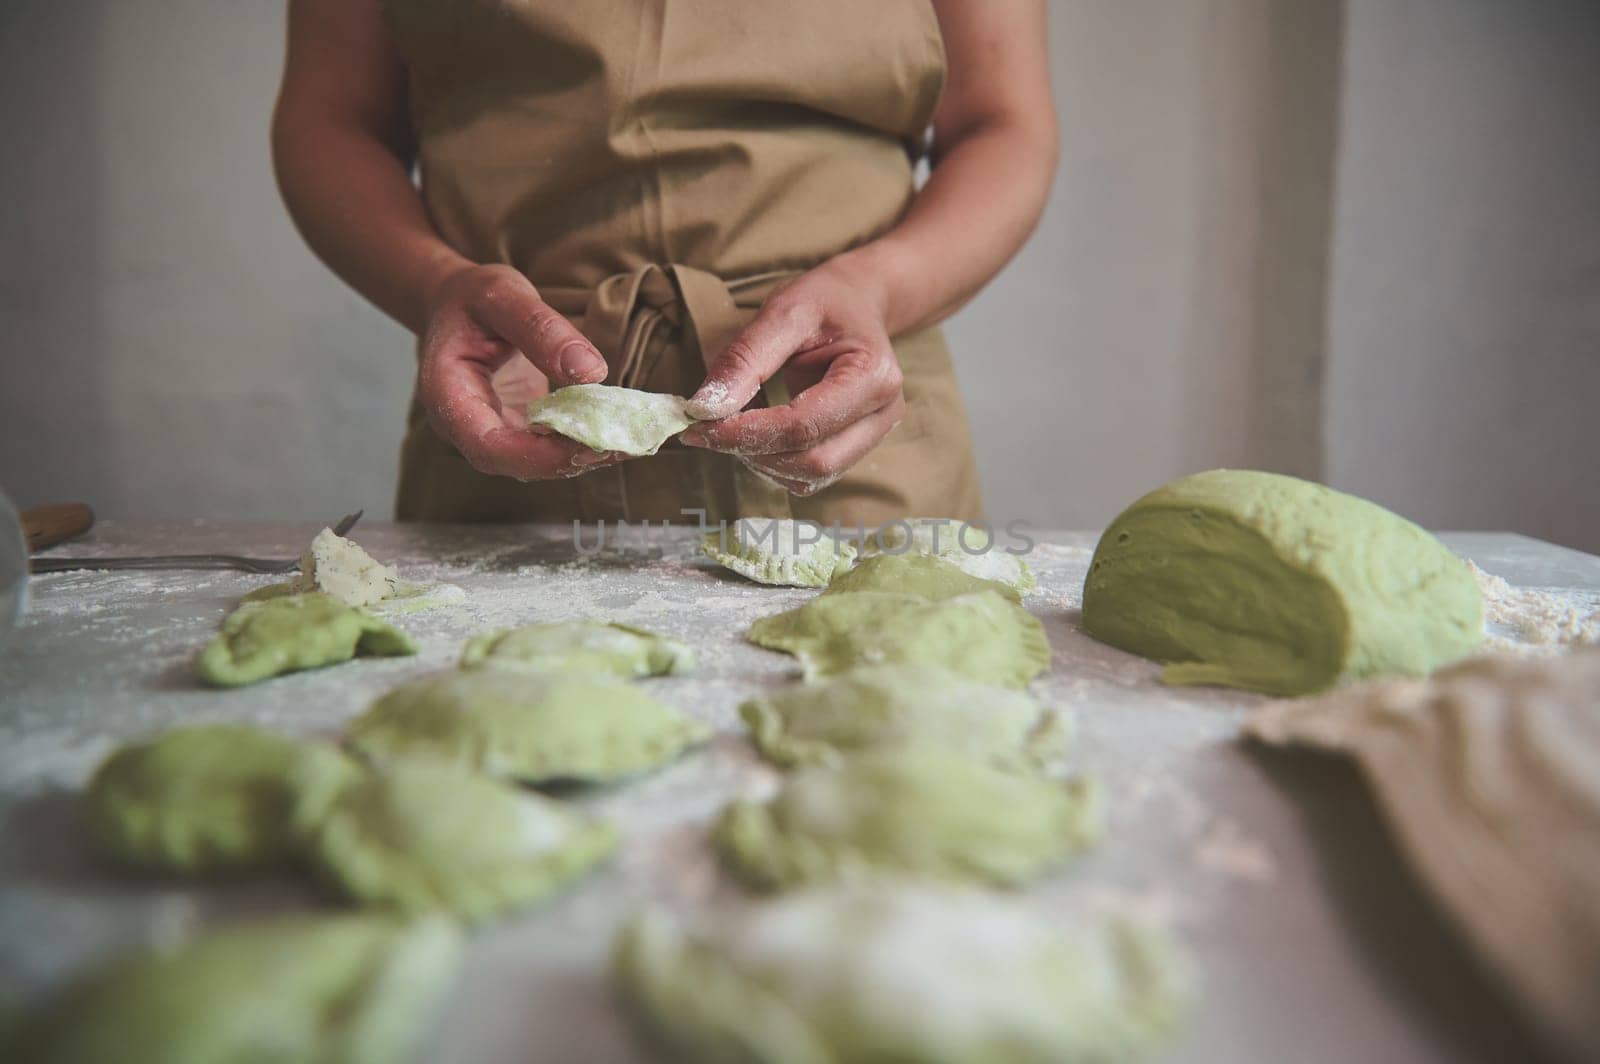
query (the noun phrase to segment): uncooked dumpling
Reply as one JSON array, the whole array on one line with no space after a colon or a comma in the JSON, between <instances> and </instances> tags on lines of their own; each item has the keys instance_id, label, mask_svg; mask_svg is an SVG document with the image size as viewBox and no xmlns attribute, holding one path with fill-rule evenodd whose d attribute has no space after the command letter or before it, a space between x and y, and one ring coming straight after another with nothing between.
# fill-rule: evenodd
<instances>
[{"instance_id":1,"label":"uncooked dumpling","mask_svg":"<svg viewBox=\"0 0 1600 1064\"><path fill-rule=\"evenodd\" d=\"M838 574L847 570L856 556L855 548L845 541L832 538L822 527L814 522L763 518L741 518L725 528L706 535L701 543L703 552L725 567L755 582L772 585L808 587L824 587Z\"/></svg>"},{"instance_id":2,"label":"uncooked dumpling","mask_svg":"<svg viewBox=\"0 0 1600 1064\"><path fill-rule=\"evenodd\" d=\"M327 593L348 605L369 608L379 615L390 617L458 602L465 598L465 592L453 585L422 585L403 580L394 568L379 563L357 543L324 527L301 558L301 573L290 581L260 587L243 596L244 603L264 601L285 596L320 591Z\"/></svg>"},{"instance_id":3,"label":"uncooked dumpling","mask_svg":"<svg viewBox=\"0 0 1600 1064\"><path fill-rule=\"evenodd\" d=\"M1465 563L1425 530L1370 502L1295 478L1252 471L1217 470L1182 478L1141 498L1112 523L1100 540L1084 588L1083 623L1090 635L1112 645L1168 664L1162 679L1173 684L1217 684L1279 694L1308 694L1350 679L1394 674L1422 675L1471 653L1483 641L1483 604L1477 585Z\"/></svg>"},{"instance_id":4,"label":"uncooked dumpling","mask_svg":"<svg viewBox=\"0 0 1600 1064\"><path fill-rule=\"evenodd\" d=\"M778 688L743 703L740 711L758 748L769 759L781 765L837 763L842 753L928 743L1001 764L1036 767L1065 748L1070 731L1065 718L1023 693L977 682L940 668L927 666L885 665L859 667L822 682Z\"/></svg>"},{"instance_id":5,"label":"uncooked dumpling","mask_svg":"<svg viewBox=\"0 0 1600 1064\"><path fill-rule=\"evenodd\" d=\"M384 695L346 729L351 748L376 761L419 755L444 759L497 776L533 783L556 780L611 781L654 768L678 756L684 749L709 737L710 728L649 696L638 686L603 675L576 673L531 674L498 667L459 670L405 684Z\"/></svg>"},{"instance_id":6,"label":"uncooked dumpling","mask_svg":"<svg viewBox=\"0 0 1600 1064\"><path fill-rule=\"evenodd\" d=\"M329 528L324 528L314 539L301 560L301 572L295 580L284 586L291 594L322 590L350 606L369 606L395 596L404 586L395 569L377 562L366 550L352 540L337 535Z\"/></svg>"},{"instance_id":7,"label":"uncooked dumpling","mask_svg":"<svg viewBox=\"0 0 1600 1064\"><path fill-rule=\"evenodd\" d=\"M368 774L343 791L326 811L317 811L306 831L310 855L321 872L351 897L364 903L390 905L412 913L444 908L475 922L539 901L588 871L615 848L617 834L609 825L584 819L561 803L443 762L417 759Z\"/></svg>"},{"instance_id":8,"label":"uncooked dumpling","mask_svg":"<svg viewBox=\"0 0 1600 1064\"><path fill-rule=\"evenodd\" d=\"M88 785L85 800L91 829L100 848L116 860L142 869L180 873L206 873L270 867L284 863L295 851L291 815L302 791L310 798L355 775L359 769L330 745L301 743L245 726L213 725L176 729L152 740L120 747L98 768Z\"/></svg>"},{"instance_id":9,"label":"uncooked dumpling","mask_svg":"<svg viewBox=\"0 0 1600 1064\"><path fill-rule=\"evenodd\" d=\"M980 524L967 523L956 519L918 518L905 521L892 521L881 527L869 542L869 551L892 554L913 553L940 557L974 576L1002 583L1021 591L1027 591L1035 586L1036 580L1030 568L1022 557L997 546L992 531Z\"/></svg>"},{"instance_id":10,"label":"uncooked dumpling","mask_svg":"<svg viewBox=\"0 0 1600 1064\"><path fill-rule=\"evenodd\" d=\"M1023 884L1098 839L1102 816L1099 788L1091 781L1060 782L1032 774L1012 773L945 749L924 746L853 754L835 767L803 768L791 775L775 798L764 804L736 800L725 810L713 833L718 849L732 871L752 886L777 889L822 880L907 876L1008 885Z\"/></svg>"},{"instance_id":11,"label":"uncooked dumpling","mask_svg":"<svg viewBox=\"0 0 1600 1064\"><path fill-rule=\"evenodd\" d=\"M1077 926L994 894L902 884L806 890L690 929L651 912L623 930L612 964L623 996L646 1026L677 1059L714 1062L770 1061L788 1064L840 1064L847 1061L916 1061L922 1064L1100 1064L1137 1059L1166 1040L1180 1023L1189 1000L1190 967L1171 938L1154 928L1121 921Z\"/></svg>"},{"instance_id":12,"label":"uncooked dumpling","mask_svg":"<svg viewBox=\"0 0 1600 1064\"><path fill-rule=\"evenodd\" d=\"M1549 659L1479 658L1444 669L1427 679L1363 683L1316 698L1267 704L1248 721L1245 734L1274 745L1298 745L1341 754L1357 763L1417 877L1438 899L1484 960L1574 1060L1600 1060L1600 758L1600 650Z\"/></svg>"},{"instance_id":13,"label":"uncooked dumpling","mask_svg":"<svg viewBox=\"0 0 1600 1064\"><path fill-rule=\"evenodd\" d=\"M304 1064L394 1064L412 1059L458 968L462 949L460 934L448 920L434 919L407 924L374 915L284 918L233 926L207 934L173 950L151 952L116 964L78 983L30 1017L17 1039L4 1045L6 1060L31 1064L222 1064L264 1062Z\"/></svg>"},{"instance_id":14,"label":"uncooked dumpling","mask_svg":"<svg viewBox=\"0 0 1600 1064\"><path fill-rule=\"evenodd\" d=\"M528 424L544 426L595 451L640 456L655 454L663 443L695 422L686 412L684 399L680 397L600 384L581 384L560 388L528 405Z\"/></svg>"},{"instance_id":15,"label":"uncooked dumpling","mask_svg":"<svg viewBox=\"0 0 1600 1064\"><path fill-rule=\"evenodd\" d=\"M1021 607L995 591L983 591L934 602L917 595L888 592L861 591L823 594L793 610L756 621L748 636L755 644L797 655L808 679L831 676L861 665L898 664L944 667L981 682L1022 688L1049 664L1049 645L1039 621Z\"/></svg>"},{"instance_id":16,"label":"uncooked dumpling","mask_svg":"<svg viewBox=\"0 0 1600 1064\"><path fill-rule=\"evenodd\" d=\"M660 675L682 675L694 670L695 657L691 648L681 642L627 626L593 621L571 621L535 624L476 636L466 644L461 661L462 666L491 665L537 672L567 671L601 673L628 679Z\"/></svg>"},{"instance_id":17,"label":"uncooked dumpling","mask_svg":"<svg viewBox=\"0 0 1600 1064\"><path fill-rule=\"evenodd\" d=\"M834 578L825 593L832 594L865 591L881 591L915 595L934 601L982 591L991 591L1020 603L1020 592L1009 584L974 576L946 558L916 553L875 555L861 561L855 568Z\"/></svg>"},{"instance_id":18,"label":"uncooked dumpling","mask_svg":"<svg viewBox=\"0 0 1600 1064\"><path fill-rule=\"evenodd\" d=\"M361 609L346 605L322 592L286 596L240 606L225 619L221 633L199 655L195 670L202 679L219 686L239 686L258 682L283 673L322 667L350 660L358 654L401 656L415 654L416 647L404 633Z\"/></svg>"}]
</instances>

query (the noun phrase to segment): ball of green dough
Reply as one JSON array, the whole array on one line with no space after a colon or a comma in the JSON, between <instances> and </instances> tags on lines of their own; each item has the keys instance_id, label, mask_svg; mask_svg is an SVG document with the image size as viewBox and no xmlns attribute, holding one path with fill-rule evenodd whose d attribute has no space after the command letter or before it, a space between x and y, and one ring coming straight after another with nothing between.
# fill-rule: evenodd
<instances>
[{"instance_id":1,"label":"ball of green dough","mask_svg":"<svg viewBox=\"0 0 1600 1064\"><path fill-rule=\"evenodd\" d=\"M714 842L730 869L751 886L768 889L829 880L902 876L1005 885L1023 884L1099 839L1103 817L1100 790L1092 780L1058 781L1031 774L1012 773L939 747L919 746L854 754L835 767L804 768L793 773L770 803L733 802L714 827Z\"/></svg>"},{"instance_id":2,"label":"ball of green dough","mask_svg":"<svg viewBox=\"0 0 1600 1064\"><path fill-rule=\"evenodd\" d=\"M225 619L221 633L203 649L194 666L199 677L217 686L243 686L289 672L318 668L347 661L360 654L399 656L415 654L416 646L404 633L378 618L320 591L282 596L241 605Z\"/></svg>"},{"instance_id":3,"label":"ball of green dough","mask_svg":"<svg viewBox=\"0 0 1600 1064\"><path fill-rule=\"evenodd\" d=\"M294 1062L298 1064L390 1064L411 1059L460 963L461 936L450 922L437 919L408 924L372 916L282 918L216 930L173 950L153 952L117 963L73 986L28 1019L24 1027L0 1047L6 1060L36 1064L223 1064L227 1062Z\"/></svg>"},{"instance_id":4,"label":"ball of green dough","mask_svg":"<svg viewBox=\"0 0 1600 1064\"><path fill-rule=\"evenodd\" d=\"M588 871L612 851L618 838L610 825L584 819L564 804L440 761L400 762L366 776L344 790L308 834L308 853L318 869L352 898L366 903L390 905L414 914L443 908L475 923L535 903Z\"/></svg>"},{"instance_id":5,"label":"ball of green dough","mask_svg":"<svg viewBox=\"0 0 1600 1064\"><path fill-rule=\"evenodd\" d=\"M514 669L478 668L455 671L401 685L381 697L346 729L351 748L374 761L418 755L444 759L494 775L534 783L556 780L611 781L657 767L710 736L710 728L647 695L639 686L594 673L525 673Z\"/></svg>"},{"instance_id":6,"label":"ball of green dough","mask_svg":"<svg viewBox=\"0 0 1600 1064\"><path fill-rule=\"evenodd\" d=\"M929 666L883 665L858 667L828 680L779 688L746 701L739 710L762 754L779 765L832 764L850 752L925 744L936 745L1008 766L1037 767L1064 749L1071 733L1066 718L1021 692L974 681L945 669Z\"/></svg>"},{"instance_id":7,"label":"ball of green dough","mask_svg":"<svg viewBox=\"0 0 1600 1064\"><path fill-rule=\"evenodd\" d=\"M1106 643L1168 664L1163 679L1174 684L1218 684L1283 695L1313 693L1349 679L1393 674L1420 675L1472 653L1483 641L1482 596L1466 564L1427 531L1370 502L1292 477L1252 471L1216 470L1179 479L1141 498L1120 515L1101 537L1084 587L1084 629Z\"/></svg>"},{"instance_id":8,"label":"ball of green dough","mask_svg":"<svg viewBox=\"0 0 1600 1064\"><path fill-rule=\"evenodd\" d=\"M907 884L809 889L689 928L651 911L624 929L613 952L613 970L622 996L645 1026L677 1059L701 1061L781 1061L787 1064L838 1064L845 1061L916 1061L925 1064L1101 1064L1139 1059L1168 1039L1182 1020L1191 999L1192 969L1176 943L1154 927L1121 921L1077 925L992 893Z\"/></svg>"},{"instance_id":9,"label":"ball of green dough","mask_svg":"<svg viewBox=\"0 0 1600 1064\"><path fill-rule=\"evenodd\" d=\"M292 821L297 803L310 803L358 773L358 768L331 746L301 743L247 726L213 725L174 729L155 739L125 746L114 752L91 777L85 798L89 822L97 845L112 859L141 869L177 873L204 873L263 868L281 864L293 855L296 840Z\"/></svg>"},{"instance_id":10,"label":"ball of green dough","mask_svg":"<svg viewBox=\"0 0 1600 1064\"><path fill-rule=\"evenodd\" d=\"M889 663L946 668L980 682L1023 688L1048 665L1051 651L1040 621L999 591L985 590L934 601L920 595L883 591L828 591L791 611L758 620L750 629L749 639L758 645L798 656L807 680L836 675L858 666Z\"/></svg>"}]
</instances>

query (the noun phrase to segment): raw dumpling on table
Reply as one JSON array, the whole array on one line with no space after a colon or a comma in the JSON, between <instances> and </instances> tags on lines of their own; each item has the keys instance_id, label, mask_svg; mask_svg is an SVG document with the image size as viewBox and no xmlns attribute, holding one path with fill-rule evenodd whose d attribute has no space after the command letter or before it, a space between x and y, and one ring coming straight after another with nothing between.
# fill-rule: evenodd
<instances>
[{"instance_id":1,"label":"raw dumpling on table","mask_svg":"<svg viewBox=\"0 0 1600 1064\"><path fill-rule=\"evenodd\" d=\"M1082 1064L1140 1059L1170 1039L1188 1008L1192 978L1187 960L1171 937L1151 926L1121 921L1077 925L992 893L910 884L846 886L803 891L692 927L650 911L623 930L612 964L621 995L647 1030L679 1059L701 1061L781 1061L787 1064L837 1064L844 1061L917 1061L926 1064L996 1064L1045 1061Z\"/></svg>"},{"instance_id":2,"label":"raw dumpling on table","mask_svg":"<svg viewBox=\"0 0 1600 1064\"><path fill-rule=\"evenodd\" d=\"M480 667L453 671L409 682L389 691L347 726L347 741L353 750L376 763L419 755L440 759L493 775L529 783L560 781L610 782L656 768L710 737L711 728L650 696L640 686L602 674L574 672L527 673L516 669Z\"/></svg>"},{"instance_id":3,"label":"raw dumpling on table","mask_svg":"<svg viewBox=\"0 0 1600 1064\"><path fill-rule=\"evenodd\" d=\"M837 766L799 769L787 778L778 794L766 803L737 800L725 809L714 829L714 842L729 869L752 886L772 890L823 881L907 876L998 885L1023 885L1098 840L1103 826L1101 791L1093 780L1058 781L1030 773L1011 773L953 751L927 746L866 752L843 758Z\"/></svg>"},{"instance_id":4,"label":"raw dumpling on table","mask_svg":"<svg viewBox=\"0 0 1600 1064\"><path fill-rule=\"evenodd\" d=\"M618 837L611 825L587 819L560 802L445 763L421 760L397 763L354 780L326 807L309 811L303 830L309 857L322 876L359 902L391 906L414 914L442 908L474 923L538 902L584 874L613 851Z\"/></svg>"},{"instance_id":5,"label":"raw dumpling on table","mask_svg":"<svg viewBox=\"0 0 1600 1064\"><path fill-rule=\"evenodd\" d=\"M196 660L195 670L202 679L217 686L244 686L289 672L319 668L348 661L358 655L401 656L416 654L416 646L403 632L360 608L349 606L322 591L284 596L241 605L224 620L221 633L206 646Z\"/></svg>"},{"instance_id":6,"label":"raw dumpling on table","mask_svg":"<svg viewBox=\"0 0 1600 1064\"><path fill-rule=\"evenodd\" d=\"M858 553L848 541L833 538L824 527L813 522L766 518L742 518L703 537L701 551L724 567L757 583L782 586L823 587L849 568Z\"/></svg>"},{"instance_id":7,"label":"raw dumpling on table","mask_svg":"<svg viewBox=\"0 0 1600 1064\"><path fill-rule=\"evenodd\" d=\"M1067 717L1042 705L1025 693L975 681L939 667L898 665L861 666L826 680L774 689L746 701L739 710L758 749L771 761L786 767L804 764L836 764L847 753L912 745L937 745L1006 766L1037 767L1065 750L1071 731Z\"/></svg>"},{"instance_id":8,"label":"raw dumpling on table","mask_svg":"<svg viewBox=\"0 0 1600 1064\"><path fill-rule=\"evenodd\" d=\"M291 1061L301 1064L391 1064L411 1060L460 964L463 942L452 921L437 918L412 923L370 915L279 918L226 927L171 949L156 950L117 962L72 986L23 1019L20 1029L0 1034L0 1057L30 1064L216 1064L220 1062Z\"/></svg>"},{"instance_id":9,"label":"raw dumpling on table","mask_svg":"<svg viewBox=\"0 0 1600 1064\"><path fill-rule=\"evenodd\" d=\"M202 874L271 868L289 863L298 846L292 823L294 810L360 772L357 767L330 745L298 742L253 728L233 725L203 725L172 730L156 738L123 746L101 764L86 787L85 801L90 827L99 849L117 861L144 870L186 874Z\"/></svg>"}]
</instances>

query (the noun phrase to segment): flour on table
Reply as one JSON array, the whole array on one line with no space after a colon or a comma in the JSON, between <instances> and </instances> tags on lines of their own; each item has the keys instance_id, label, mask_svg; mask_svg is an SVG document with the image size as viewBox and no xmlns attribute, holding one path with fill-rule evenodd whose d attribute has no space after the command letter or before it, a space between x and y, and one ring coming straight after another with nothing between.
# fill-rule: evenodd
<instances>
[{"instance_id":1,"label":"flour on table","mask_svg":"<svg viewBox=\"0 0 1600 1064\"><path fill-rule=\"evenodd\" d=\"M1510 637L1489 630L1485 649L1528 655L1554 652L1564 647L1600 644L1600 611L1574 604L1571 600L1542 590L1515 587L1502 578L1489 573L1468 560L1468 565L1483 594L1486 626L1496 625L1510 632Z\"/></svg>"}]
</instances>

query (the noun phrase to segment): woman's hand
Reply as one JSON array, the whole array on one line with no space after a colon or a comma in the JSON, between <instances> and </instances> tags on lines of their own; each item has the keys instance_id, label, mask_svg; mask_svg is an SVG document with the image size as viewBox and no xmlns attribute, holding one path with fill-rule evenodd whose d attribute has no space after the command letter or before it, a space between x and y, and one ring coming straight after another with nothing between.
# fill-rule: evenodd
<instances>
[{"instance_id":1,"label":"woman's hand","mask_svg":"<svg viewBox=\"0 0 1600 1064\"><path fill-rule=\"evenodd\" d=\"M506 412L490 378L519 352L554 386L602 381L608 372L603 357L566 318L542 301L532 283L510 266L493 265L465 267L447 276L431 298L419 369L418 395L432 426L480 472L527 481L568 477L623 460L625 456L596 452L562 436L537 434L524 428L516 411Z\"/></svg>"},{"instance_id":2,"label":"woman's hand","mask_svg":"<svg viewBox=\"0 0 1600 1064\"><path fill-rule=\"evenodd\" d=\"M689 414L709 420L685 431L679 438L687 444L729 453L797 495L811 495L835 482L870 450L906 415L901 373L886 330L883 295L868 277L856 273L840 258L804 274L770 294L753 321L729 344L689 403ZM788 405L739 413L769 378L781 370L792 397Z\"/></svg>"}]
</instances>

